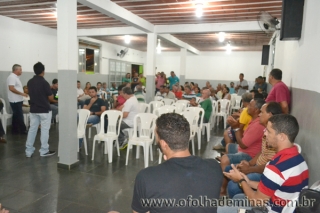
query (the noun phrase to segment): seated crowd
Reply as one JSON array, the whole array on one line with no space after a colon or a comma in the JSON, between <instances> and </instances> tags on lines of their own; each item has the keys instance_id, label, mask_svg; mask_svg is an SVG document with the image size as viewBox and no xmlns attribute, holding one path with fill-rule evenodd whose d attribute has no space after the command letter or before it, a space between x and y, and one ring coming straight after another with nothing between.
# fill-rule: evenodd
<instances>
[{"instance_id":1,"label":"seated crowd","mask_svg":"<svg viewBox=\"0 0 320 213\"><path fill-rule=\"evenodd\" d=\"M214 146L215 150L226 150L221 157L214 159L203 159L191 155L189 151L190 127L188 122L182 115L175 113L169 113L159 116L156 122L156 142L166 161L158 166L147 168L139 172L136 178L132 203L133 212L198 212L237 212L239 207L222 206L218 208L212 204L213 200L223 196L227 196L232 199L238 198L250 200L250 205L244 208L249 209L262 203L261 212L281 212L289 201L297 198L301 190L308 187L308 167L294 141L299 131L299 126L296 118L289 114L290 96L288 88L282 81L282 71L274 68L269 75L269 82L273 87L267 95L267 85L261 75L257 78L253 90L249 91L249 85L241 72L238 83L230 82L230 86L219 83L215 89L208 80L205 86L200 89L198 84L193 82L187 82L182 86L178 78L172 70L168 79L163 72L157 74L155 78L155 97L177 100L188 100L191 107L200 107L204 110L203 123L209 123L213 112L212 101L222 99L231 100L233 95L241 97L242 108L232 113L226 120L228 126L224 131L223 138L220 145ZM85 88L81 90L81 82L77 81L77 98L79 107L90 111L90 116L87 123L94 125L99 123L101 114L105 111L111 109L122 111L123 119L120 125L119 144L121 149L126 149L128 142L128 138L122 130L133 127L134 118L140 111L139 102L146 103L146 78L136 72L131 80L129 72L119 86L114 83L108 88L106 83L99 82L94 86L87 82ZM210 200L210 206L206 201L204 205L181 205L186 208L165 206L158 207L142 205L141 199L165 198L182 199L198 200L205 198ZM50 107L52 111L52 118L55 119L58 112L58 80L54 79L47 94L54 94L50 100ZM23 110L27 113L30 106L30 98L26 96L23 102ZM43 75L44 67L38 65L36 75ZM29 156L33 155L32 142L29 142ZM24 89L24 93L28 94L29 83ZM108 120L104 118L107 127ZM219 111L222 106L217 106Z\"/></svg>"}]
</instances>

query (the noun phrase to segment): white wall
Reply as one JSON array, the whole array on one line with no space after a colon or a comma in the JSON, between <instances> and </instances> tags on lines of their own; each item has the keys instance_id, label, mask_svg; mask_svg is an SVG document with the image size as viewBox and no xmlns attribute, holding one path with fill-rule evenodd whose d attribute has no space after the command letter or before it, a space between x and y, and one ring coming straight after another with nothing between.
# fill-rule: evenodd
<instances>
[{"instance_id":1,"label":"white wall","mask_svg":"<svg viewBox=\"0 0 320 213\"><path fill-rule=\"evenodd\" d=\"M105 42L91 38L85 37L80 37L80 39L90 41L101 44L101 55L100 59L101 64L100 71L101 74L108 74L109 72L109 59L113 59L123 61L130 62L136 64L145 64L146 56L146 54L147 53L132 49L129 48L129 49L126 55L122 58L118 57L117 55L121 50L125 49L125 47Z\"/></svg>"},{"instance_id":2,"label":"white wall","mask_svg":"<svg viewBox=\"0 0 320 213\"><path fill-rule=\"evenodd\" d=\"M200 55L195 55L188 52L187 58L187 62L185 78L187 79L202 80L213 80L230 81L234 81L238 80L239 73L244 73L245 79L249 81L254 82L255 78L263 74L263 70L264 66L261 65L261 52L232 52L231 54L227 54L221 50L216 52L201 52ZM164 52L156 56L156 61L157 67L157 71L164 71L167 75L173 70L180 77L180 52Z\"/></svg>"},{"instance_id":3,"label":"white wall","mask_svg":"<svg viewBox=\"0 0 320 213\"><path fill-rule=\"evenodd\" d=\"M38 25L33 24L10 18L0 15L0 24L1 28L0 37L0 45L1 49L0 54L1 61L0 66L0 71L10 71L13 64L18 64L22 65L23 71L26 72L33 72L33 65L39 61L43 63L46 67L46 72L57 72L57 35L56 30Z\"/></svg>"},{"instance_id":4,"label":"white wall","mask_svg":"<svg viewBox=\"0 0 320 213\"><path fill-rule=\"evenodd\" d=\"M280 41L278 36L276 45L275 64L275 68L280 68L283 72L283 80L287 85L291 87L303 89L320 92L320 86L319 82L320 76L320 70L319 66L320 58L320 16L319 11L320 5L320 1L312 0L308 1L305 1L304 7L303 26L301 39L298 41Z\"/></svg>"}]
</instances>

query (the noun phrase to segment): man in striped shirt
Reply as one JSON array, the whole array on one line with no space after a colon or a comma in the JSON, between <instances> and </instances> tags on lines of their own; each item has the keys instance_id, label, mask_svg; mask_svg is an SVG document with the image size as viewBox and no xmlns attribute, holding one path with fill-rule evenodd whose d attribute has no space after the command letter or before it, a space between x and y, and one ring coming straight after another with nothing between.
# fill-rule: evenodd
<instances>
[{"instance_id":1,"label":"man in striped shirt","mask_svg":"<svg viewBox=\"0 0 320 213\"><path fill-rule=\"evenodd\" d=\"M273 116L269 119L265 133L268 145L276 149L277 153L269 163L267 164L262 176L260 182L251 181L232 164L233 170L228 173L224 172L224 175L241 185L245 194L253 205L260 205L265 203L269 213L280 213L286 207L286 212L293 212L294 208L286 206L287 203L292 200L297 200L301 190L308 187L308 182L309 176L308 167L303 157L299 153L296 146L294 145L294 141L299 131L299 126L296 118L291 115L282 114ZM218 209L218 212L225 212L223 211ZM257 189L256 191L252 189Z\"/></svg>"},{"instance_id":2,"label":"man in striped shirt","mask_svg":"<svg viewBox=\"0 0 320 213\"><path fill-rule=\"evenodd\" d=\"M192 93L191 87L188 85L184 87L185 91L185 94L183 94L182 99L188 100L192 100L191 99L196 97L196 94Z\"/></svg>"}]
</instances>

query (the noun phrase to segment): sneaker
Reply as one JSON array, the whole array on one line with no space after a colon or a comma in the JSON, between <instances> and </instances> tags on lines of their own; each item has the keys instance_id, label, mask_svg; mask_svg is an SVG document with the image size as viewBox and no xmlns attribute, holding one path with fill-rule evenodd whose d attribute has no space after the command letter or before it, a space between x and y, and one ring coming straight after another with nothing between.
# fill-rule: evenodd
<instances>
[{"instance_id":1,"label":"sneaker","mask_svg":"<svg viewBox=\"0 0 320 213\"><path fill-rule=\"evenodd\" d=\"M44 157L51 156L57 153L54 151L49 151L46 153L39 156Z\"/></svg>"},{"instance_id":2,"label":"sneaker","mask_svg":"<svg viewBox=\"0 0 320 213\"><path fill-rule=\"evenodd\" d=\"M219 144L215 146L214 145L213 150L223 150L226 148L221 145L223 144Z\"/></svg>"},{"instance_id":3,"label":"sneaker","mask_svg":"<svg viewBox=\"0 0 320 213\"><path fill-rule=\"evenodd\" d=\"M124 142L119 145L119 149L122 150L126 149L128 145L128 139L126 139L123 141Z\"/></svg>"}]
</instances>

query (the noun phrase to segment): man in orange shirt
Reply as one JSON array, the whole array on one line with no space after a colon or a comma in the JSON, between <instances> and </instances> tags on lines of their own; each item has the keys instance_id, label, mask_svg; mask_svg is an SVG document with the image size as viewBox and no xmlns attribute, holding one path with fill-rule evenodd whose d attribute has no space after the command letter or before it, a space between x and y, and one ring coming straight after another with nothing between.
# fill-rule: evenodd
<instances>
[{"instance_id":1,"label":"man in orange shirt","mask_svg":"<svg viewBox=\"0 0 320 213\"><path fill-rule=\"evenodd\" d=\"M181 98L182 100L182 95L183 95L181 91L179 90L179 86L175 85L172 86L172 91L175 95L176 98L180 100Z\"/></svg>"}]
</instances>

